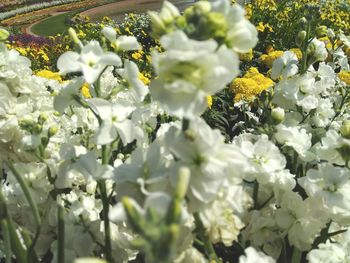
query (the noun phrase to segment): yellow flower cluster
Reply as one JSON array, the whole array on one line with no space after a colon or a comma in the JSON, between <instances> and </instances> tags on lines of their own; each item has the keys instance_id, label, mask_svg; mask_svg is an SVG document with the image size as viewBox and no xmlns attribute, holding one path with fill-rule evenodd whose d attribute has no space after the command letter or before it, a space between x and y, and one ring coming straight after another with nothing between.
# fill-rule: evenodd
<instances>
[{"instance_id":1,"label":"yellow flower cluster","mask_svg":"<svg viewBox=\"0 0 350 263\"><path fill-rule=\"evenodd\" d=\"M342 71L338 73L338 75L339 79L340 79L348 85L350 85L350 71Z\"/></svg>"},{"instance_id":2,"label":"yellow flower cluster","mask_svg":"<svg viewBox=\"0 0 350 263\"><path fill-rule=\"evenodd\" d=\"M263 74L259 73L258 69L252 66L242 78L237 78L231 83L230 88L235 95L234 101L237 102L241 100L245 100L250 101L257 95L261 93L262 91L266 90L272 86L274 82L269 78L265 77Z\"/></svg>"},{"instance_id":3,"label":"yellow flower cluster","mask_svg":"<svg viewBox=\"0 0 350 263\"><path fill-rule=\"evenodd\" d=\"M259 32L264 32L266 30L269 32L273 32L273 28L267 23L267 24L262 23L264 22L259 22L259 23L256 27Z\"/></svg>"},{"instance_id":4,"label":"yellow flower cluster","mask_svg":"<svg viewBox=\"0 0 350 263\"><path fill-rule=\"evenodd\" d=\"M260 61L266 66L270 68L271 68L274 61L278 58L283 55L283 51L272 51L267 54L264 54L259 57Z\"/></svg>"}]
</instances>

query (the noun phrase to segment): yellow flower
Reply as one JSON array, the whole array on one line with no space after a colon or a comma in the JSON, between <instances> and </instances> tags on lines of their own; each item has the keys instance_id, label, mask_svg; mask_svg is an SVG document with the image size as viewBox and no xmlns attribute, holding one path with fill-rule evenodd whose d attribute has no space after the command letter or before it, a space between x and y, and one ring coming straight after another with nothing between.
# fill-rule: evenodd
<instances>
[{"instance_id":1,"label":"yellow flower","mask_svg":"<svg viewBox=\"0 0 350 263\"><path fill-rule=\"evenodd\" d=\"M255 96L259 94L263 91L266 90L272 86L274 82L269 78L265 77L263 74L259 73L258 69L252 66L242 78L237 78L231 83L230 87L231 91L235 93L235 97L234 100L235 102L239 101L243 99L249 101L251 101Z\"/></svg>"},{"instance_id":2,"label":"yellow flower","mask_svg":"<svg viewBox=\"0 0 350 263\"><path fill-rule=\"evenodd\" d=\"M260 56L260 58L261 62L267 66L267 67L271 68L274 61L278 58L283 55L283 51L273 51L268 54L264 54Z\"/></svg>"},{"instance_id":3,"label":"yellow flower","mask_svg":"<svg viewBox=\"0 0 350 263\"><path fill-rule=\"evenodd\" d=\"M209 109L211 109L213 102L212 96L208 95L210 96L207 96L207 104Z\"/></svg>"},{"instance_id":4,"label":"yellow flower","mask_svg":"<svg viewBox=\"0 0 350 263\"><path fill-rule=\"evenodd\" d=\"M57 72L53 72L49 70L42 70L38 72L37 71L36 75L43 78L55 80L57 81L62 82L62 79L59 73Z\"/></svg>"},{"instance_id":5,"label":"yellow flower","mask_svg":"<svg viewBox=\"0 0 350 263\"><path fill-rule=\"evenodd\" d=\"M138 60L142 58L142 54L139 52L135 52L132 54L132 58L135 58L133 59Z\"/></svg>"},{"instance_id":6,"label":"yellow flower","mask_svg":"<svg viewBox=\"0 0 350 263\"><path fill-rule=\"evenodd\" d=\"M348 85L350 85L350 71L342 71L338 73L338 77Z\"/></svg>"},{"instance_id":7,"label":"yellow flower","mask_svg":"<svg viewBox=\"0 0 350 263\"><path fill-rule=\"evenodd\" d=\"M86 98L92 98L90 91L90 87L88 83L84 83L81 88L80 91L82 95Z\"/></svg>"},{"instance_id":8,"label":"yellow flower","mask_svg":"<svg viewBox=\"0 0 350 263\"><path fill-rule=\"evenodd\" d=\"M144 73L139 72L138 78L146 85L148 85L150 83L150 79L143 74Z\"/></svg>"},{"instance_id":9,"label":"yellow flower","mask_svg":"<svg viewBox=\"0 0 350 263\"><path fill-rule=\"evenodd\" d=\"M259 32L263 32L265 29L264 23L263 22L259 22L259 23L256 27L256 28Z\"/></svg>"}]
</instances>

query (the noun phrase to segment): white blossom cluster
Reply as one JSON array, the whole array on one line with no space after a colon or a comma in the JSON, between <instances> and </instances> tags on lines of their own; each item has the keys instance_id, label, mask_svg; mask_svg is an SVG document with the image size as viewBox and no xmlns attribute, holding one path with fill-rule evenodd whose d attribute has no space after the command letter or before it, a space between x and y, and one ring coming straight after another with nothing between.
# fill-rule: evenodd
<instances>
[{"instance_id":1,"label":"white blossom cluster","mask_svg":"<svg viewBox=\"0 0 350 263\"><path fill-rule=\"evenodd\" d=\"M350 158L350 129L349 114L345 103L349 94L346 84L335 73L340 69L349 70L345 55L340 49L332 61L326 60L328 53L323 43L315 39L311 41L309 53L318 64L301 73L296 56L287 51L273 63L272 76L278 81L270 102L270 117L274 120L264 132L246 131L228 143L219 131L211 128L200 116L207 108L206 98L225 88L239 73L239 60L236 52L245 52L256 45L258 31L245 19L243 9L238 5L231 6L228 0L219 0L211 2L199 2L194 6L205 13L213 12L229 25L226 40L221 43L213 39L198 40L176 27L164 33L159 40L165 52L152 54L152 61L157 77L147 86L139 78L139 70L135 63L123 59L116 53L105 51L96 40L84 44L75 38L78 52L69 51L57 60L61 75L74 73L72 79L63 83L34 76L30 69L30 61L0 44L0 167L2 171L0 208L7 213L5 220L11 220L16 227L21 249L32 250L30 243L25 241L28 236L36 241L33 254L40 259L50 254L52 262L60 262L60 221L58 215L63 208L64 220L64 262L101 262L91 257L105 257L112 262L127 262L136 258L143 252L147 262L213 262L212 244L237 245L242 249L239 263L271 263L283 256L287 248L293 248L293 258L305 253L309 262L348 262L350 243L348 228L350 221L350 172L348 166ZM136 50L140 47L135 38L116 35L114 29L106 27L101 32L120 51ZM159 14L152 14L152 20L160 28L173 22L181 14L172 4L166 2ZM6 243L3 237L0 242L0 257L6 256ZM167 253L168 261L155 261L150 255L162 258L162 247ZM84 96L82 86L89 87L89 96ZM170 121L160 121L160 116L171 116Z\"/></svg>"}]
</instances>

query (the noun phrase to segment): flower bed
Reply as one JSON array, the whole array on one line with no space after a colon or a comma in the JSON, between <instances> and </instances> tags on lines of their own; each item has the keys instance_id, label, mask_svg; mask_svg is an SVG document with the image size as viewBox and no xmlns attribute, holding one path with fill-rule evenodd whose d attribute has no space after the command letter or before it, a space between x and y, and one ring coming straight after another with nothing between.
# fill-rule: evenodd
<instances>
[{"instance_id":1,"label":"flower bed","mask_svg":"<svg viewBox=\"0 0 350 263\"><path fill-rule=\"evenodd\" d=\"M350 64L350 38L335 25L335 31L321 19L323 3L300 4L298 11L279 23L293 23L287 28L280 28L275 19L260 21L266 10L274 11L295 1L259 0L243 8L226 0L200 1L181 13L171 3L165 2L160 12L149 12L149 16L129 14L123 24L117 24L106 17L101 23L91 23L82 17L68 35L50 39L23 37L11 37L8 43L19 50L9 49L1 43L0 92L0 167L2 172L0 188L0 257L6 262L72 262L78 263L125 262L171 262L298 263L347 262L350 257L350 206L347 202L350 188L349 154L350 144ZM40 49L46 46L46 56L57 54L57 68L34 64L35 72L31 69L30 57L36 45ZM2 43L9 36L3 29L0 36ZM283 34L294 34L282 39L272 39ZM32 56L32 62L39 61L39 57Z\"/></svg>"}]
</instances>

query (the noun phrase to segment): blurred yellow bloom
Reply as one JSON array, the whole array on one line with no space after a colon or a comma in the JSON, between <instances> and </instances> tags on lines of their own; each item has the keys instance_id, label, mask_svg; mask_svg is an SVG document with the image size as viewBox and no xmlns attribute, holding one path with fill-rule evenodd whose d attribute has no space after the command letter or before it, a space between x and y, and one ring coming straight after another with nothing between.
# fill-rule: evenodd
<instances>
[{"instance_id":1,"label":"blurred yellow bloom","mask_svg":"<svg viewBox=\"0 0 350 263\"><path fill-rule=\"evenodd\" d=\"M338 77L348 85L350 85L350 71L342 71L338 73Z\"/></svg>"},{"instance_id":2,"label":"blurred yellow bloom","mask_svg":"<svg viewBox=\"0 0 350 263\"><path fill-rule=\"evenodd\" d=\"M259 32L263 32L267 29L269 32L273 32L273 31L272 27L268 24L264 24L263 22L259 22L257 26L256 27Z\"/></svg>"},{"instance_id":3,"label":"blurred yellow bloom","mask_svg":"<svg viewBox=\"0 0 350 263\"><path fill-rule=\"evenodd\" d=\"M86 98L92 98L90 91L90 87L88 83L84 83L80 90L81 94Z\"/></svg>"},{"instance_id":4,"label":"blurred yellow bloom","mask_svg":"<svg viewBox=\"0 0 350 263\"><path fill-rule=\"evenodd\" d=\"M150 79L143 74L144 73L139 72L138 78L146 85L148 85L150 83Z\"/></svg>"},{"instance_id":5,"label":"blurred yellow bloom","mask_svg":"<svg viewBox=\"0 0 350 263\"><path fill-rule=\"evenodd\" d=\"M135 52L132 54L132 58L135 58L133 59L138 60L142 58L142 54L139 52Z\"/></svg>"},{"instance_id":6,"label":"blurred yellow bloom","mask_svg":"<svg viewBox=\"0 0 350 263\"><path fill-rule=\"evenodd\" d=\"M62 82L62 79L59 73L57 72L53 72L49 70L42 70L38 72L37 71L36 75L43 78L55 80L57 81Z\"/></svg>"},{"instance_id":7,"label":"blurred yellow bloom","mask_svg":"<svg viewBox=\"0 0 350 263\"><path fill-rule=\"evenodd\" d=\"M212 96L208 95L210 96L207 96L207 104L209 109L211 109L213 103L213 99Z\"/></svg>"},{"instance_id":8,"label":"blurred yellow bloom","mask_svg":"<svg viewBox=\"0 0 350 263\"><path fill-rule=\"evenodd\" d=\"M283 51L273 51L267 54L264 54L260 56L260 61L265 65L270 68L271 68L274 61L278 58L283 55Z\"/></svg>"}]
</instances>

